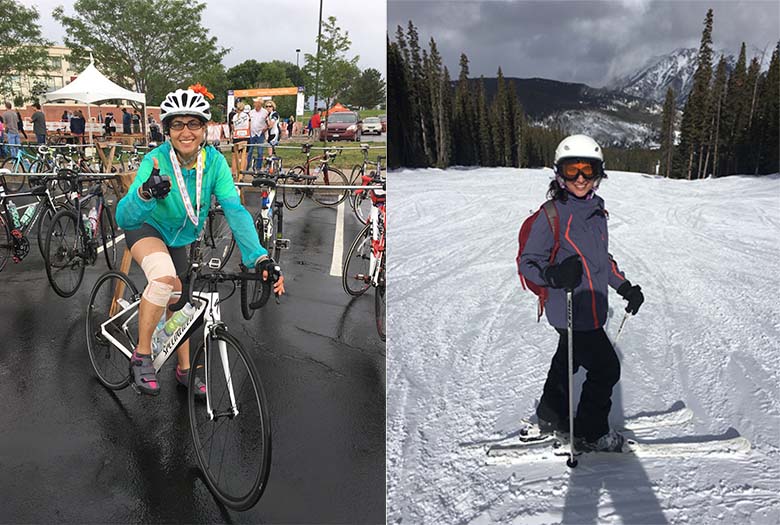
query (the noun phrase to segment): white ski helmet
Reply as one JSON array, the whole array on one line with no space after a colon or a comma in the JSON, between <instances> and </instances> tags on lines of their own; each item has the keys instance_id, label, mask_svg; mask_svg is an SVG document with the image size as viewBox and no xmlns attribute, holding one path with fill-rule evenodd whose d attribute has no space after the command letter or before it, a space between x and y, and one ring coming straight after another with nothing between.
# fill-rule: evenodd
<instances>
[{"instance_id":1,"label":"white ski helmet","mask_svg":"<svg viewBox=\"0 0 780 525\"><path fill-rule=\"evenodd\" d=\"M603 164L604 160L601 147L589 136L579 134L567 137L559 143L555 151L555 158L554 162L557 167L560 160L567 158L577 158L598 160Z\"/></svg>"},{"instance_id":2,"label":"white ski helmet","mask_svg":"<svg viewBox=\"0 0 780 525\"><path fill-rule=\"evenodd\" d=\"M211 118L210 106L203 95L190 89L184 90L180 88L175 91L168 94L160 106L161 119L164 124L174 116L189 115L201 118L205 121L209 121Z\"/></svg>"}]
</instances>

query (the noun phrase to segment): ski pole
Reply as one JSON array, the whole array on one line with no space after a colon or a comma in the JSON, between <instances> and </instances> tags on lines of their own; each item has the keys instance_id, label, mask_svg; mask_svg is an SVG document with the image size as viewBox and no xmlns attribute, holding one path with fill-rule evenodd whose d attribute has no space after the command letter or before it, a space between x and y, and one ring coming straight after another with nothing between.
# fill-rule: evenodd
<instances>
[{"instance_id":1,"label":"ski pole","mask_svg":"<svg viewBox=\"0 0 780 525\"><path fill-rule=\"evenodd\" d=\"M577 461L575 458L574 435L573 383L573 324L572 301L572 289L566 290L567 302L568 353L568 390L569 412L570 448L570 457L567 461L567 466L573 468L577 466Z\"/></svg>"},{"instance_id":2,"label":"ski pole","mask_svg":"<svg viewBox=\"0 0 780 525\"><path fill-rule=\"evenodd\" d=\"M613 345L616 345L621 335L624 326L626 322L629 317L629 312L625 312L625 314L622 320L615 338Z\"/></svg>"}]
</instances>

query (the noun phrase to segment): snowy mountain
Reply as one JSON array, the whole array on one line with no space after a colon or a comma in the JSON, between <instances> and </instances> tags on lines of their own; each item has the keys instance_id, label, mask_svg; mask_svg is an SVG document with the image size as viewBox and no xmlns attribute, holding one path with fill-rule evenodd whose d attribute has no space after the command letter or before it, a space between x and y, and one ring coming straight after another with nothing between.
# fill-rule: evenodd
<instances>
[{"instance_id":1,"label":"snowy mountain","mask_svg":"<svg viewBox=\"0 0 780 525\"><path fill-rule=\"evenodd\" d=\"M544 126L556 126L565 130L567 134L586 134L592 137L600 144L606 147L631 147L654 148L661 147L656 139L657 133L654 128L646 123L629 121L608 111L590 110L568 110L551 115L541 122Z\"/></svg>"},{"instance_id":2,"label":"snowy mountain","mask_svg":"<svg viewBox=\"0 0 780 525\"><path fill-rule=\"evenodd\" d=\"M698 50L693 48L679 48L668 54L651 58L638 70L626 76L616 79L609 84L609 88L630 95L663 103L669 86L675 91L677 104L682 105L687 98L692 88L693 82L693 76L696 70ZM734 57L727 54L727 62L731 71L735 63ZM717 63L721 53L717 52L713 54L713 68Z\"/></svg>"},{"instance_id":3,"label":"snowy mountain","mask_svg":"<svg viewBox=\"0 0 780 525\"><path fill-rule=\"evenodd\" d=\"M519 225L543 200L551 170L469 169L399 171L389 178L392 194L403 194L389 209L388 307L387 468L388 524L650 524L777 524L780 519L780 398L777 394L780 381L780 305L775 296L780 283L779 222L775 213L780 177L730 177L695 181L669 180L634 173L610 172L599 191L610 213L610 250L632 283L641 284L646 300L638 314L627 321L618 348L623 376L614 391L610 421L615 425L634 415L667 411L683 403L695 413L692 420L682 425L632 434L638 441L696 443L739 434L750 440L753 449L745 454L701 458L586 455L572 471L560 457L526 464L492 464L476 442L504 437L518 431L521 418L533 415L559 337L544 320L536 322L536 296L521 288L515 269ZM610 292L611 310L606 332L613 339L624 312L622 298ZM581 386L583 370L574 379Z\"/></svg>"}]
</instances>

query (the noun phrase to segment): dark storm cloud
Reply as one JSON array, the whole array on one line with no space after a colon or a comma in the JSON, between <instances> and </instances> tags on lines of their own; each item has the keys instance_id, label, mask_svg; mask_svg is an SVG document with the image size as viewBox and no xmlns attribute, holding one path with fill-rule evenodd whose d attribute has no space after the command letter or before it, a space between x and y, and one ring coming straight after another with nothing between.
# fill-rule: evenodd
<instances>
[{"instance_id":1,"label":"dark storm cloud","mask_svg":"<svg viewBox=\"0 0 780 525\"><path fill-rule=\"evenodd\" d=\"M388 27L392 38L398 25L406 26L410 19L414 22L426 47L430 36L434 37L452 76L457 77L460 52L468 55L471 76L494 76L499 66L506 76L541 77L600 86L612 78L636 69L651 57L668 53L682 47L698 48L707 9L712 7L714 12L713 46L737 56L741 42L746 41L749 58L767 48L767 58L780 36L780 3L759 1L725 2L614 1L610 2L572 1L563 2L501 1L473 2L388 0Z\"/></svg>"}]
</instances>

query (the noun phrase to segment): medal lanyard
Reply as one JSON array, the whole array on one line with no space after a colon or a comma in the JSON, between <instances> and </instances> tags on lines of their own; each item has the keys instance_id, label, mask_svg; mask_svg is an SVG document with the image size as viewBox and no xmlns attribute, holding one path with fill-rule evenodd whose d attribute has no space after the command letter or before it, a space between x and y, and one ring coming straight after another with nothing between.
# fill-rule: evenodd
<instances>
[{"instance_id":1,"label":"medal lanyard","mask_svg":"<svg viewBox=\"0 0 780 525\"><path fill-rule=\"evenodd\" d=\"M176 179L180 190L180 194L187 214L191 222L197 227L199 215L201 207L201 197L202 181L204 164L205 150L201 150L196 163L196 198L197 214L193 208L187 189L179 162L173 148L170 149L170 157Z\"/></svg>"}]
</instances>

